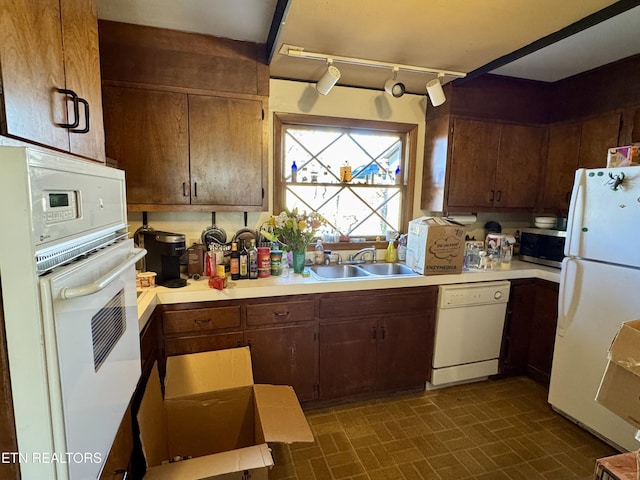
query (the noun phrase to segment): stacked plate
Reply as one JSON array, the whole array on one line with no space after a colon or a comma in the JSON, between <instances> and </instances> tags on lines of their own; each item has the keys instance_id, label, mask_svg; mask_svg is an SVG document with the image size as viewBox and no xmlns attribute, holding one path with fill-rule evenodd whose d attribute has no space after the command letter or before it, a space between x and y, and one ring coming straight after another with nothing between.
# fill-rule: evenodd
<instances>
[{"instance_id":1,"label":"stacked plate","mask_svg":"<svg viewBox=\"0 0 640 480\"><path fill-rule=\"evenodd\" d=\"M546 229L555 229L557 220L556 217L550 216L538 216L534 218L534 223L537 228Z\"/></svg>"}]
</instances>

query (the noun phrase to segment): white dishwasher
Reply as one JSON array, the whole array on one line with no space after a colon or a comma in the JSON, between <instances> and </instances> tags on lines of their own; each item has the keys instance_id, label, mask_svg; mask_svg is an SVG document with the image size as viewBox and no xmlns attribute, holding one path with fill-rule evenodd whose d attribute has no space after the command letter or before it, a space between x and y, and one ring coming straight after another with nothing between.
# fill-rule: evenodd
<instances>
[{"instance_id":1,"label":"white dishwasher","mask_svg":"<svg viewBox=\"0 0 640 480\"><path fill-rule=\"evenodd\" d=\"M498 364L510 286L510 281L498 281L448 285L441 285L439 289L431 380L427 385L427 389L438 388L451 384L461 383L483 379L498 372Z\"/></svg>"}]
</instances>

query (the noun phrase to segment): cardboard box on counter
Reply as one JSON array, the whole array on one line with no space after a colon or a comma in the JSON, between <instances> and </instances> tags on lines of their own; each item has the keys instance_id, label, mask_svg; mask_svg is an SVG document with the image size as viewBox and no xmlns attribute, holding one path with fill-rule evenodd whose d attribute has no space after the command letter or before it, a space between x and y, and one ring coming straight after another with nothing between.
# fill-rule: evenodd
<instances>
[{"instance_id":1,"label":"cardboard box on counter","mask_svg":"<svg viewBox=\"0 0 640 480\"><path fill-rule=\"evenodd\" d=\"M140 428L141 442L148 468L144 480L190 480L219 479L240 480L245 478L245 472L249 472L252 479L268 479L267 469L274 464L267 442L291 443L296 442L313 442L314 438L292 387L280 385L255 385L253 379L249 347L240 348L169 357L167 361L164 400L156 365L147 384L137 418Z\"/></svg>"},{"instance_id":2,"label":"cardboard box on counter","mask_svg":"<svg viewBox=\"0 0 640 480\"><path fill-rule=\"evenodd\" d=\"M440 217L421 217L409 222L407 245L406 264L416 272L424 275L447 274L461 273L464 259L464 253L465 231L463 227Z\"/></svg>"},{"instance_id":3,"label":"cardboard box on counter","mask_svg":"<svg viewBox=\"0 0 640 480\"><path fill-rule=\"evenodd\" d=\"M596 401L635 427L640 429L640 320L634 320L623 323L609 349L608 358L608 363L596 396Z\"/></svg>"}]
</instances>

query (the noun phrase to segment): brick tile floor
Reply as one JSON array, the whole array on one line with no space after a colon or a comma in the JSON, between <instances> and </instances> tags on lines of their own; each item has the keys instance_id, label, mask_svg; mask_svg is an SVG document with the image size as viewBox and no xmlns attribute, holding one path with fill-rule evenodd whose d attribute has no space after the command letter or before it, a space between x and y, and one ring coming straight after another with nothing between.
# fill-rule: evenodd
<instances>
[{"instance_id":1,"label":"brick tile floor","mask_svg":"<svg viewBox=\"0 0 640 480\"><path fill-rule=\"evenodd\" d=\"M589 480L593 478L595 459L617 453L614 449L554 412L547 403L547 390L525 376L481 382L426 392L415 392L327 408L306 410L306 414L316 439L314 444L274 446L275 467L269 472L270 480L544 480Z\"/></svg>"}]
</instances>

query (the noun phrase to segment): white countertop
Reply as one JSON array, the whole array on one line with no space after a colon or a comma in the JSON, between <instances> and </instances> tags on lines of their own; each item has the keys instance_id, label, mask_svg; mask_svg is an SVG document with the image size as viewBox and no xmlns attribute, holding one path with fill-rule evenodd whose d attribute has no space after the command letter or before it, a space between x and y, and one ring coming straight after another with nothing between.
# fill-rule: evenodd
<instances>
[{"instance_id":1,"label":"white countertop","mask_svg":"<svg viewBox=\"0 0 640 480\"><path fill-rule=\"evenodd\" d=\"M398 277L388 278L382 277L321 280L291 273L286 276L278 276L251 280L229 281L228 288L221 291L208 287L208 277L203 277L199 280L188 279L187 286L173 289L159 286L143 290L138 300L138 319L141 332L157 304L169 304L199 302L266 297L284 295L307 294L330 292L355 291L436 285L530 278L537 278L558 283L561 269L514 260L510 269L500 270L470 270L458 274Z\"/></svg>"}]
</instances>

